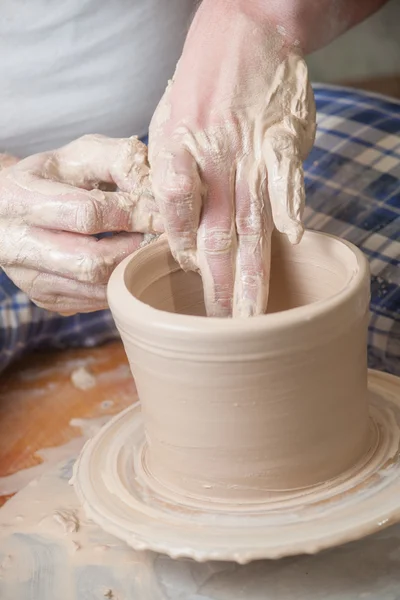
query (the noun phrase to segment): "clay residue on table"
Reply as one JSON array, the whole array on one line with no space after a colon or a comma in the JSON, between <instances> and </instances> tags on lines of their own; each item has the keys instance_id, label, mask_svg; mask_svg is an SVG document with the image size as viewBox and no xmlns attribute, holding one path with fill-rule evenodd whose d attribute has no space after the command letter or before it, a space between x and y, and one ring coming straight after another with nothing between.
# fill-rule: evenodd
<instances>
[{"instance_id":1,"label":"clay residue on table","mask_svg":"<svg viewBox=\"0 0 400 600\"><path fill-rule=\"evenodd\" d=\"M200 563L184 560L172 560L166 556L145 552L136 552L114 537L102 531L86 519L68 482L73 460L61 465L18 494L0 510L0 600L82 600L87 597L99 599L112 596L113 600L319 600L362 600L367 597L382 600L393 600L397 598L400 584L400 525L395 526L360 541L312 556L298 556L282 560L258 561L242 566L227 562L212 562ZM64 526L53 519L54 512L61 509L75 511L79 521L79 531L66 532Z\"/></svg>"}]
</instances>

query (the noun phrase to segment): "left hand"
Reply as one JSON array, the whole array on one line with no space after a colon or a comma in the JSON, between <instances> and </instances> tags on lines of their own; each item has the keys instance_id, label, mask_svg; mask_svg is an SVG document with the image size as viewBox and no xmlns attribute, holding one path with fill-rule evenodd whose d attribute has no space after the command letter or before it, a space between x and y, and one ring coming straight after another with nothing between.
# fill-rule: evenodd
<instances>
[{"instance_id":1,"label":"left hand","mask_svg":"<svg viewBox=\"0 0 400 600\"><path fill-rule=\"evenodd\" d=\"M191 27L173 81L168 87L154 115L150 128L149 151L152 185L173 254L185 270L200 270L203 280L207 313L212 316L250 316L265 312L268 296L271 236L274 226L294 243L300 242L303 230L304 186L302 164L313 144L315 128L315 107L306 65L295 42L290 43L274 24L237 8L238 2L229 3L224 0L204 0Z\"/></svg>"},{"instance_id":2,"label":"left hand","mask_svg":"<svg viewBox=\"0 0 400 600\"><path fill-rule=\"evenodd\" d=\"M0 267L7 275L34 303L43 308L64 314L95 311L108 307L106 289L109 278L116 265L140 246L146 233L154 234L163 232L162 221L151 191L146 146L136 138L118 139L97 135L88 135L71 142L62 148L34 155L19 161L15 158L0 155ZM113 232L112 236L99 239L98 233Z\"/></svg>"}]
</instances>

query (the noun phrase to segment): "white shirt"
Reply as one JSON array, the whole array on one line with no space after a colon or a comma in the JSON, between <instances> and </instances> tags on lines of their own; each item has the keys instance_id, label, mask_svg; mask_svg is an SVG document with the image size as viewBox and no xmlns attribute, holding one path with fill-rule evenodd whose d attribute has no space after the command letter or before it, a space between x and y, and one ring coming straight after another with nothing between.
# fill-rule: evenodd
<instances>
[{"instance_id":1,"label":"white shirt","mask_svg":"<svg viewBox=\"0 0 400 600\"><path fill-rule=\"evenodd\" d=\"M1 0L0 5L0 151L22 157L36 152L58 147L86 133L100 133L115 137L146 134L150 119L180 56L195 4L194 0Z\"/></svg>"}]
</instances>

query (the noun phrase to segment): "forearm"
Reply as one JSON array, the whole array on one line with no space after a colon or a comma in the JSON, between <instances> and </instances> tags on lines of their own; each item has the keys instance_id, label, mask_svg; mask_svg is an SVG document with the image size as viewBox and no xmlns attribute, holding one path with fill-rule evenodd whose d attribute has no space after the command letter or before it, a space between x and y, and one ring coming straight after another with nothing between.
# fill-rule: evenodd
<instances>
[{"instance_id":1,"label":"forearm","mask_svg":"<svg viewBox=\"0 0 400 600\"><path fill-rule=\"evenodd\" d=\"M288 44L299 46L306 55L328 44L336 38L371 15L384 5L389 0L325 0L203 0L202 9L207 11L207 7L217 2L220 6L221 16L231 16L233 12L240 12L252 17L259 23L265 20L276 25L278 31L285 37Z\"/></svg>"},{"instance_id":2,"label":"forearm","mask_svg":"<svg viewBox=\"0 0 400 600\"><path fill-rule=\"evenodd\" d=\"M308 54L325 46L345 32L371 15L384 5L387 0L337 0L251 0L255 3L264 4L265 15L269 14L278 21L280 17L289 36L298 41L304 53Z\"/></svg>"}]
</instances>

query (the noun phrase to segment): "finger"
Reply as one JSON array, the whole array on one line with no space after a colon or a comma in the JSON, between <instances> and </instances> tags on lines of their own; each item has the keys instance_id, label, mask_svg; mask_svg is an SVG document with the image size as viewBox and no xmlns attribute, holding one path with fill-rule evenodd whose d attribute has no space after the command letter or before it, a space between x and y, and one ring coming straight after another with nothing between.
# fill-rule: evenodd
<instances>
[{"instance_id":1,"label":"finger","mask_svg":"<svg viewBox=\"0 0 400 600\"><path fill-rule=\"evenodd\" d=\"M300 141L299 146L302 161L306 159L314 143L316 127L316 110L313 92L308 75L308 70L305 60L296 55L290 55L288 60L290 65L289 72L292 73L292 78L293 86L287 86L295 91L290 98L290 112L293 131L298 137Z\"/></svg>"},{"instance_id":2,"label":"finger","mask_svg":"<svg viewBox=\"0 0 400 600\"><path fill-rule=\"evenodd\" d=\"M23 169L12 169L7 172L2 181L2 201L0 205L0 218L15 219L27 225L86 234L94 234L109 231L132 231L144 233L161 233L163 229L162 219L153 196L122 192L108 192L97 189L91 190L82 190L63 183L41 179L35 172Z\"/></svg>"},{"instance_id":3,"label":"finger","mask_svg":"<svg viewBox=\"0 0 400 600\"><path fill-rule=\"evenodd\" d=\"M198 263L203 281L205 304L208 316L217 317L227 317L232 315L236 245L234 197L234 170L229 171L221 176L215 165L208 165L206 179L207 193L197 239L198 255Z\"/></svg>"},{"instance_id":4,"label":"finger","mask_svg":"<svg viewBox=\"0 0 400 600\"><path fill-rule=\"evenodd\" d=\"M3 202L0 207L0 216L22 220L26 224L80 233L91 234L107 231L135 231L145 233L161 233L163 229L162 220L150 189L146 147L137 138L123 139L113 139L102 136L85 136L55 152L39 154L25 159L5 174L2 183ZM114 193L97 189L101 182L117 184L121 191Z\"/></svg>"},{"instance_id":5,"label":"finger","mask_svg":"<svg viewBox=\"0 0 400 600\"><path fill-rule=\"evenodd\" d=\"M111 138L100 135L86 135L49 154L43 166L39 171L45 178L52 179L77 187L87 189L97 188L100 183L116 184L122 190L128 192L152 194L149 179L149 168L147 158L147 147L135 136L128 138Z\"/></svg>"},{"instance_id":6,"label":"finger","mask_svg":"<svg viewBox=\"0 0 400 600\"><path fill-rule=\"evenodd\" d=\"M61 298L57 303L53 304L49 303L50 302L33 301L34 304L39 307L51 312L55 312L65 317L74 315L80 313L89 313L109 308L107 302L96 302L95 304L89 300L84 300L77 298L67 298L63 299Z\"/></svg>"},{"instance_id":7,"label":"finger","mask_svg":"<svg viewBox=\"0 0 400 600\"><path fill-rule=\"evenodd\" d=\"M84 312L100 310L107 308L106 285L94 285L75 281L55 275L21 267L12 267L3 269L7 275L21 290L25 292L34 303L48 310L58 312Z\"/></svg>"},{"instance_id":8,"label":"finger","mask_svg":"<svg viewBox=\"0 0 400 600\"><path fill-rule=\"evenodd\" d=\"M100 135L86 135L55 152L47 162L45 170L59 181L76 187L89 189L95 188L101 183L115 183L120 191L116 193L93 189L91 193L92 200L77 208L78 214L73 223L73 228L66 230L92 234L108 231L122 231L148 233L162 233L164 229L162 219L153 195L149 176L150 172L147 157L147 147L135 136L128 138L111 138Z\"/></svg>"},{"instance_id":9,"label":"finger","mask_svg":"<svg viewBox=\"0 0 400 600\"><path fill-rule=\"evenodd\" d=\"M308 71L307 66L303 58L298 55L290 54L287 60L287 72L291 80L295 85L286 87L284 93L288 95L291 114L299 119L305 124L307 120L308 116L307 98L308 94Z\"/></svg>"},{"instance_id":10,"label":"finger","mask_svg":"<svg viewBox=\"0 0 400 600\"><path fill-rule=\"evenodd\" d=\"M197 242L197 232L202 204L202 186L196 162L189 152L183 148L176 152L168 151L162 151L158 153L152 165L151 178L154 195L160 209L171 250L175 258L184 270L197 270L196 246Z\"/></svg>"},{"instance_id":11,"label":"finger","mask_svg":"<svg viewBox=\"0 0 400 600\"><path fill-rule=\"evenodd\" d=\"M291 243L295 244L300 241L304 230L302 223L302 217L305 201L304 178L301 154L297 137L283 124L271 127L266 134L263 146L263 153L268 175L268 189L271 205L274 224L279 231L286 234Z\"/></svg>"},{"instance_id":12,"label":"finger","mask_svg":"<svg viewBox=\"0 0 400 600\"><path fill-rule=\"evenodd\" d=\"M63 232L57 232L25 227L14 227L8 231L0 227L0 242L2 267L19 266L57 275L85 283L98 284L106 284L112 272L119 262L138 248L143 239L143 235L123 233L99 240L89 236L84 236Z\"/></svg>"},{"instance_id":13,"label":"finger","mask_svg":"<svg viewBox=\"0 0 400 600\"><path fill-rule=\"evenodd\" d=\"M238 239L238 246L236 258L236 271L234 297L233 316L246 317L262 314L266 311L269 288L271 252L271 239L273 227L271 211L267 195L266 173L253 165L250 171L243 162L237 166L236 181L236 227Z\"/></svg>"}]
</instances>

